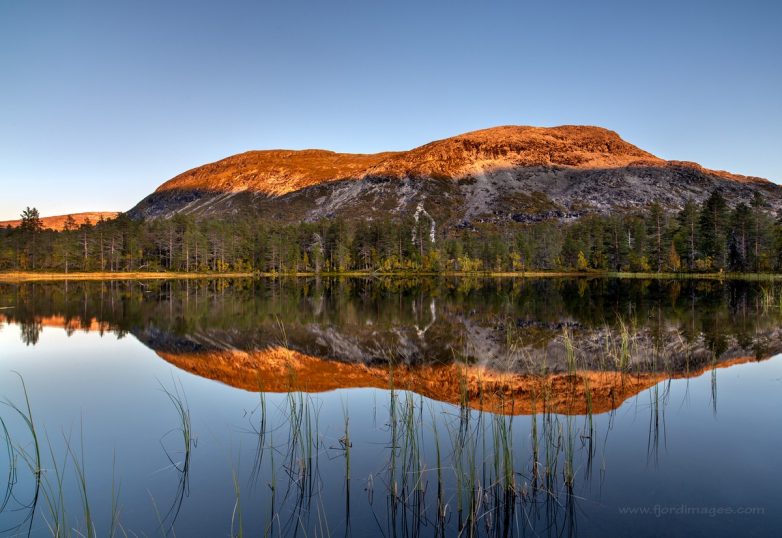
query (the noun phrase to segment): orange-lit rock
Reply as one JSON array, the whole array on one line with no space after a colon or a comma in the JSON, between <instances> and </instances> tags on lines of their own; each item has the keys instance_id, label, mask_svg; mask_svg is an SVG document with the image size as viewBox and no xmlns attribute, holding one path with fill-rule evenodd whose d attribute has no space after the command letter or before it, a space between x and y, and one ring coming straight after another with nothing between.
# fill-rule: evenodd
<instances>
[{"instance_id":1,"label":"orange-lit rock","mask_svg":"<svg viewBox=\"0 0 782 538\"><path fill-rule=\"evenodd\" d=\"M503 126L471 132L432 142L408 151L371 154L348 154L312 149L298 151L288 150L249 151L189 170L164 183L157 189L157 193L173 190L194 190L227 192L252 191L278 196L324 182L346 179L360 179L367 176L400 177L414 175L458 179L477 172L510 167L560 166L584 169L597 168L613 168L637 165L690 167L741 182L765 182L765 180L706 170L694 163L663 160L623 140L614 131L592 126L562 126L558 127Z\"/></svg>"},{"instance_id":2,"label":"orange-lit rock","mask_svg":"<svg viewBox=\"0 0 782 538\"><path fill-rule=\"evenodd\" d=\"M305 355L283 347L272 347L264 350L252 351L229 350L192 353L156 352L166 361L188 372L249 391L280 392L294 391L321 392L345 388L371 388L408 390L436 400L456 404L464 403L470 408L509 414L533 414L547 410L564 414L604 413L617 408L629 398L667 379L695 377L705 373L705 368L683 372L660 372L624 373L613 371L584 371L543 375L515 374L455 363L440 365L382 367L340 362ZM715 367L726 367L756 360L748 356L716 363Z\"/></svg>"},{"instance_id":3,"label":"orange-lit rock","mask_svg":"<svg viewBox=\"0 0 782 538\"><path fill-rule=\"evenodd\" d=\"M88 222L94 224L101 220L109 220L114 218L119 214L116 212L84 212L67 215L63 215L44 217L40 218L44 229L49 229L57 231L63 230L69 216L73 218L74 222L77 227ZM21 220L11 220L7 221L0 221L0 227L16 227L21 224Z\"/></svg>"}]
</instances>

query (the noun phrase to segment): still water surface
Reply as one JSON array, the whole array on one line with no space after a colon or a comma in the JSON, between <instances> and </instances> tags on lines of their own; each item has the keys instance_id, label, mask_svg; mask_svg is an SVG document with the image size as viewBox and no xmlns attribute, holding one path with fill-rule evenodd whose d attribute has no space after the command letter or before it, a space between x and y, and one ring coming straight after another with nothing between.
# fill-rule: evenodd
<instances>
[{"instance_id":1,"label":"still water surface","mask_svg":"<svg viewBox=\"0 0 782 538\"><path fill-rule=\"evenodd\" d=\"M2 535L63 536L385 536L656 536L775 535L782 526L779 453L782 443L782 293L776 284L751 282L610 280L606 279L456 280L277 280L39 283L0 286L0 393L8 402L1 407L0 479Z\"/></svg>"}]
</instances>

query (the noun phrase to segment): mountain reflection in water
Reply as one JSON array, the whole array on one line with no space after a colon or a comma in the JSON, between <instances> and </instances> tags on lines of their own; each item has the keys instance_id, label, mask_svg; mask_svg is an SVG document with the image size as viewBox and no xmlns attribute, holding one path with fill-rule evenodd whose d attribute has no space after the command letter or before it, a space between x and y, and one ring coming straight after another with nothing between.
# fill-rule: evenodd
<instances>
[{"instance_id":1,"label":"mountain reflection in water","mask_svg":"<svg viewBox=\"0 0 782 538\"><path fill-rule=\"evenodd\" d=\"M508 414L530 414L546 409L567 415L615 410L624 400L666 379L700 375L707 370L767 358L781 351L779 286L770 282L586 279L333 279L75 282L0 285L0 316L19 325L24 342L35 345L41 326L63 327L70 332L83 330L131 334L166 361L192 373L249 391L284 392L294 390L315 392L360 387L407 389L433 399Z\"/></svg>"}]
</instances>

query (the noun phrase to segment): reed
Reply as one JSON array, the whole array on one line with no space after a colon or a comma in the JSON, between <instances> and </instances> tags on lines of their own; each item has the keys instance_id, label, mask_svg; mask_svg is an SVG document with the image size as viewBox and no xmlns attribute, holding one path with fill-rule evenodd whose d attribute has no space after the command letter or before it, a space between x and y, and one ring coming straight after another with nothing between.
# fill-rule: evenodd
<instances>
[{"instance_id":1,"label":"reed","mask_svg":"<svg viewBox=\"0 0 782 538\"><path fill-rule=\"evenodd\" d=\"M398 490L396 469L397 465L398 437L398 412L397 395L393 385L390 391L389 410L389 428L390 434L389 453L389 462L388 466L389 472L389 479L388 486L391 497L394 498L399 494Z\"/></svg>"},{"instance_id":2,"label":"reed","mask_svg":"<svg viewBox=\"0 0 782 538\"><path fill-rule=\"evenodd\" d=\"M574 459L575 451L575 433L572 416L568 416L566 419L566 428L564 453L565 461L563 472L564 472L564 482L569 491L572 491L574 485L575 471Z\"/></svg>"},{"instance_id":3,"label":"reed","mask_svg":"<svg viewBox=\"0 0 782 538\"><path fill-rule=\"evenodd\" d=\"M576 358L568 359L568 368L585 387L586 415L561 415L552 404L551 385L534 385L529 431L525 421L514 417L515 401L504 401L501 393L490 395L480 382L473 406L428 403L420 396L391 387L386 431L380 434L390 441L376 450L383 457L378 472L367 479L367 498L373 507L374 478L388 476L388 534L421 535L431 523L437 536L515 535L544 510L555 519L574 507L570 498L585 467L584 480L590 479L593 442L600 420L593 420L593 390L588 376L579 374ZM279 405L269 404L261 393L256 415L252 415L255 478L268 477L269 494L264 496L263 535L331 535L322 496L334 491L317 476L320 447L318 399L299 391L280 395ZM51 470L37 476L43 481L44 519L51 535L60 537L79 536L89 538L127 534L120 524L119 484L112 475L111 511L108 529L95 524L94 487L87 478L94 476L82 428L79 437L65 438L66 453L64 458L46 435L40 437L48 446ZM188 490L192 453L196 445L189 406L180 382L163 390L177 415L176 442L161 443L171 464L180 474L181 492L165 517L158 517L160 534L174 535L174 524ZM339 451L329 469L338 471L344 462L345 528L350 529L350 479L362 480L355 458L364 455L366 447L355 431L363 417L351 416L347 402L343 400L341 431L335 435L340 445L327 448ZM241 482L240 466L231 467L234 501L230 519L230 535L238 538L250 533L248 491ZM36 460L35 441L27 453L18 452L9 432L13 431L0 417L0 429L11 465L8 489L19 473L18 464L40 470L40 449ZM657 385L652 393L652 436L659 436L658 427L665 405L665 392ZM36 431L28 397L22 407L12 407ZM483 400L497 402L505 415L484 410ZM66 501L66 494L74 477L76 495ZM437 488L427 488L434 477ZM354 441L362 450L353 453ZM589 451L584 465L584 446Z\"/></svg>"},{"instance_id":4,"label":"reed","mask_svg":"<svg viewBox=\"0 0 782 538\"><path fill-rule=\"evenodd\" d=\"M717 413L717 374L716 359L713 363L712 368L710 374L710 392L712 408L712 412L715 417Z\"/></svg>"},{"instance_id":5,"label":"reed","mask_svg":"<svg viewBox=\"0 0 782 538\"><path fill-rule=\"evenodd\" d=\"M436 460L435 465L437 480L437 490L436 523L438 529L442 529L444 525L446 506L444 499L444 491L443 472L439 433L437 426L437 420L431 407L430 412Z\"/></svg>"},{"instance_id":6,"label":"reed","mask_svg":"<svg viewBox=\"0 0 782 538\"><path fill-rule=\"evenodd\" d=\"M173 381L173 387L170 391L161 382L160 387L176 411L178 420L178 427L169 431L166 435L178 432L182 445L180 453L182 458L175 461L172 452L167 449L161 440L161 445L170 464L179 474L178 484L174 498L169 509L162 520L167 526L165 533L167 534L173 531L174 525L179 515L185 498L189 496L189 480L191 468L192 452L195 446L195 439L193 435L190 408L182 386L180 382Z\"/></svg>"},{"instance_id":7,"label":"reed","mask_svg":"<svg viewBox=\"0 0 782 538\"><path fill-rule=\"evenodd\" d=\"M1 416L0 418L0 430L2 430L3 441L3 445L5 449L6 457L8 464L5 490L0 505L0 514L5 511L13 497L13 491L17 481L17 464L18 462L16 453L14 449L14 444L5 421Z\"/></svg>"},{"instance_id":8,"label":"reed","mask_svg":"<svg viewBox=\"0 0 782 538\"><path fill-rule=\"evenodd\" d=\"M82 538L95 538L100 535L112 537L120 533L127 535L120 522L119 486L116 479L116 454L112 460L112 471L111 490L108 496L110 500L110 509L108 527L100 532L93 513L90 497L88 492L87 461L85 454L84 430L82 425L79 438L79 447L74 446L70 436L63 434L64 450L59 458L54 445L49 437L45 436L49 454L50 466L47 473L43 474L38 489L46 511L41 517L50 535L59 538L75 536ZM81 522L75 527L71 520L66 492L66 479L69 465L72 466L81 514ZM35 511L34 506L28 518L30 524L28 535L32 532Z\"/></svg>"},{"instance_id":9,"label":"reed","mask_svg":"<svg viewBox=\"0 0 782 538\"><path fill-rule=\"evenodd\" d=\"M78 455L66 438L67 451L70 453L75 471L85 527L85 534L87 538L94 538L97 536L88 493L86 468L84 450L84 431L82 422L80 433L80 445Z\"/></svg>"},{"instance_id":10,"label":"reed","mask_svg":"<svg viewBox=\"0 0 782 538\"><path fill-rule=\"evenodd\" d=\"M538 429L538 413L533 413L530 418L531 420L531 432L530 436L531 440L532 456L531 464L532 466L531 479L533 491L537 489L538 483L540 476L539 470L540 470L539 438ZM537 409L534 405L532 409Z\"/></svg>"},{"instance_id":11,"label":"reed","mask_svg":"<svg viewBox=\"0 0 782 538\"><path fill-rule=\"evenodd\" d=\"M649 393L651 399L648 444L647 451L648 457L653 459L655 466L658 462L660 436L661 410L659 389L659 385L655 385Z\"/></svg>"},{"instance_id":12,"label":"reed","mask_svg":"<svg viewBox=\"0 0 782 538\"><path fill-rule=\"evenodd\" d=\"M250 476L250 483L257 484L261 476L263 464L263 457L266 450L266 445L265 445L267 429L267 423L268 419L266 395L262 390L259 394L259 401L258 408L260 416L258 420L258 426L251 426L253 432L256 438L256 447L252 469Z\"/></svg>"},{"instance_id":13,"label":"reed","mask_svg":"<svg viewBox=\"0 0 782 538\"><path fill-rule=\"evenodd\" d=\"M52 537L57 537L68 536L70 528L67 523L68 519L66 508L66 501L64 491L65 470L68 463L68 454L63 458L63 462L59 465L52 442L47 439L53 473L47 473L46 479L43 483L41 488L43 496L49 515L49 520L44 517L48 529ZM53 476L53 480L49 477Z\"/></svg>"},{"instance_id":14,"label":"reed","mask_svg":"<svg viewBox=\"0 0 782 538\"><path fill-rule=\"evenodd\" d=\"M515 493L516 489L514 467L513 446L512 417L506 417L502 415L493 415L492 420L492 425L493 439L492 446L493 452L492 456L495 463L495 476L496 480L506 492Z\"/></svg>"},{"instance_id":15,"label":"reed","mask_svg":"<svg viewBox=\"0 0 782 538\"><path fill-rule=\"evenodd\" d=\"M274 522L278 518L276 510L277 490L277 474L274 456L275 451L270 449L270 468L271 468L269 485L270 491L269 512L268 521L265 526L264 531L264 537L272 536L274 531ZM273 433L270 431L270 445L273 446Z\"/></svg>"},{"instance_id":16,"label":"reed","mask_svg":"<svg viewBox=\"0 0 782 538\"><path fill-rule=\"evenodd\" d=\"M576 355L572 337L567 328L563 329L563 344L565 348L566 364L567 370L570 375L575 375L577 368L576 359Z\"/></svg>"},{"instance_id":17,"label":"reed","mask_svg":"<svg viewBox=\"0 0 782 538\"><path fill-rule=\"evenodd\" d=\"M405 404L403 408L403 419L404 423L403 434L403 447L402 451L403 457L404 481L404 489L408 491L415 490L422 491L424 486L423 475L423 463L421 455L419 433L421 430L421 425L416 418L416 406L412 394L408 392L405 395Z\"/></svg>"},{"instance_id":18,"label":"reed","mask_svg":"<svg viewBox=\"0 0 782 538\"><path fill-rule=\"evenodd\" d=\"M349 416L347 408L343 401L343 410L344 432L343 436L339 440L340 443L344 452L345 462L345 476L347 487L349 487L349 483L351 476L351 462L350 458L352 443L350 436L349 421Z\"/></svg>"},{"instance_id":19,"label":"reed","mask_svg":"<svg viewBox=\"0 0 782 538\"><path fill-rule=\"evenodd\" d=\"M24 408L20 407L7 398L4 402L17 416L21 418L32 442L32 452L20 446L16 450L17 455L11 458L11 475L14 480L5 488L10 500L13 496L13 489L18 471L18 463L17 456L22 460L33 477L34 483L33 493L30 502L24 505L27 510L27 515L17 528L21 528L27 523L29 528L28 534L32 531L32 527L41 492L42 482L42 472L41 443L32 411L29 395L25 381L21 374L17 372L13 372L19 378L22 389L24 402ZM4 427L6 434L7 446L11 451L11 439Z\"/></svg>"},{"instance_id":20,"label":"reed","mask_svg":"<svg viewBox=\"0 0 782 538\"><path fill-rule=\"evenodd\" d=\"M630 340L630 332L627 324L620 316L618 320L620 331L620 339L621 341L618 360L618 369L623 372L626 371L629 364L631 355Z\"/></svg>"},{"instance_id":21,"label":"reed","mask_svg":"<svg viewBox=\"0 0 782 538\"><path fill-rule=\"evenodd\" d=\"M591 439L593 436L594 429L593 414L593 406L592 393L588 376L584 375L582 378L584 387L585 398L586 408L586 414L588 437Z\"/></svg>"},{"instance_id":22,"label":"reed","mask_svg":"<svg viewBox=\"0 0 782 538\"><path fill-rule=\"evenodd\" d=\"M232 537L239 538L243 538L244 533L241 498L241 488L237 473L235 468L232 468L232 480L235 499L234 507L231 520L231 529L230 533Z\"/></svg>"},{"instance_id":23,"label":"reed","mask_svg":"<svg viewBox=\"0 0 782 538\"><path fill-rule=\"evenodd\" d=\"M319 498L319 502L317 506L318 526L320 533L315 532L315 536L318 536L326 538L331 536L331 531L328 522L328 518L325 507L324 507L322 502L322 498ZM349 533L346 529L346 535ZM306 536L306 530L305 533Z\"/></svg>"},{"instance_id":24,"label":"reed","mask_svg":"<svg viewBox=\"0 0 782 538\"><path fill-rule=\"evenodd\" d=\"M112 459L112 472L111 495L111 510L108 536L112 538L117 535L118 531L122 531L125 536L127 536L120 522L121 509L119 502L121 486L117 481L116 472L116 451L114 451Z\"/></svg>"}]
</instances>

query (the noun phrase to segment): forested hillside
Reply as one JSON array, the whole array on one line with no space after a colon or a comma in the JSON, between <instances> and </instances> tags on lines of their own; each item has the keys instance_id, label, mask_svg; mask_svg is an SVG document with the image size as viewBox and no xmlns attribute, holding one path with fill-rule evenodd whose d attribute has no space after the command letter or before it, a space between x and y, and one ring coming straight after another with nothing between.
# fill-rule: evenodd
<instances>
[{"instance_id":1,"label":"forested hillside","mask_svg":"<svg viewBox=\"0 0 782 538\"><path fill-rule=\"evenodd\" d=\"M250 215L206 220L180 214L169 219L137 220L121 214L117 219L82 224L66 223L63 231L44 230L36 209L24 210L21 227L0 229L0 271L114 272L137 271L216 272L267 272L271 273L373 271L378 272L515 271L550 270L660 272L766 272L782 270L782 223L759 194L748 204L741 203L731 208L717 190L703 204L688 202L679 212L668 212L656 204L635 212L610 215L589 215L569 224L555 219L501 226L490 223L436 231L427 218L417 216L399 220L356 221L339 218L293 224L273 224Z\"/></svg>"}]
</instances>

